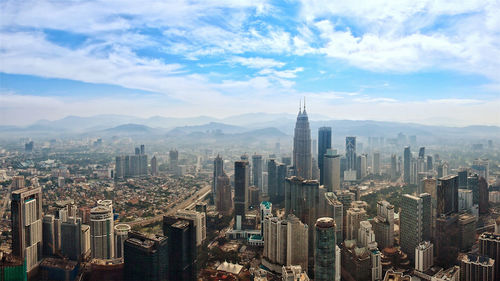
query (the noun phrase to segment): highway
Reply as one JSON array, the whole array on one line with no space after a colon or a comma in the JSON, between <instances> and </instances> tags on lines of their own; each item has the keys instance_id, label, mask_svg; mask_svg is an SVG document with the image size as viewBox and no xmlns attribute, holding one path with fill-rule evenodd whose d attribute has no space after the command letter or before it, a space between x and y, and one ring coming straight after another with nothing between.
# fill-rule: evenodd
<instances>
[{"instance_id":1,"label":"highway","mask_svg":"<svg viewBox=\"0 0 500 281\"><path fill-rule=\"evenodd\" d=\"M171 207L167 212L159 215L157 215L151 218L145 219L140 218L134 221L130 222L123 222L130 225L131 227L148 225L162 220L164 215L171 215L175 214L178 210L188 208L192 208L195 204L203 199L207 195L211 192L211 185L206 185L206 186L197 191L197 192L179 204L178 201L171 203L169 206L175 205L175 207Z\"/></svg>"}]
</instances>

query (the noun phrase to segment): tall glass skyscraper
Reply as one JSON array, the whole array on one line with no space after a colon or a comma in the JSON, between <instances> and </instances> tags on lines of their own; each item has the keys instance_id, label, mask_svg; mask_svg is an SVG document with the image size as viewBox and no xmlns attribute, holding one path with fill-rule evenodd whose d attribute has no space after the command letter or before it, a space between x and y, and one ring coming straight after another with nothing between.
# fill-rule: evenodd
<instances>
[{"instance_id":1,"label":"tall glass skyscraper","mask_svg":"<svg viewBox=\"0 0 500 281\"><path fill-rule=\"evenodd\" d=\"M336 254L335 231L335 222L333 218L327 217L317 219L315 227L315 240L314 263L314 280L319 281L335 281L335 260Z\"/></svg>"},{"instance_id":2,"label":"tall glass skyscraper","mask_svg":"<svg viewBox=\"0 0 500 281\"><path fill-rule=\"evenodd\" d=\"M409 185L411 176L410 178L411 172L410 174L411 160L411 154L410 147L408 146L404 148L404 157L403 161L404 167L404 182Z\"/></svg>"},{"instance_id":3,"label":"tall glass skyscraper","mask_svg":"<svg viewBox=\"0 0 500 281\"><path fill-rule=\"evenodd\" d=\"M332 127L320 127L318 133L318 166L320 170L320 184L324 184L324 175L323 160L324 156L327 152L327 150L331 148L332 131Z\"/></svg>"},{"instance_id":4,"label":"tall glass skyscraper","mask_svg":"<svg viewBox=\"0 0 500 281\"><path fill-rule=\"evenodd\" d=\"M346 137L346 149L345 147L346 153L346 169L344 170L349 170L353 171L356 170L356 137Z\"/></svg>"}]
</instances>

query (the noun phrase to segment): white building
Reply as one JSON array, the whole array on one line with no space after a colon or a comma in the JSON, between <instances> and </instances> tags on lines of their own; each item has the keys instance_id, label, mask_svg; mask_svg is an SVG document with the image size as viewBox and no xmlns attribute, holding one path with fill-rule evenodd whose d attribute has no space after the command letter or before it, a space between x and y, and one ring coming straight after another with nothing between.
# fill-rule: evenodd
<instances>
[{"instance_id":1,"label":"white building","mask_svg":"<svg viewBox=\"0 0 500 281\"><path fill-rule=\"evenodd\" d=\"M196 229L196 245L199 246L206 240L206 216L204 212L199 212L192 210L178 210L176 214L178 218L190 220L194 221L194 225Z\"/></svg>"},{"instance_id":2,"label":"white building","mask_svg":"<svg viewBox=\"0 0 500 281\"><path fill-rule=\"evenodd\" d=\"M372 226L369 221L365 220L360 222L360 226L358 232L358 238L359 244L363 247L368 247L369 245L373 245L373 243L377 243L375 241L375 235L373 229L372 231Z\"/></svg>"},{"instance_id":3,"label":"white building","mask_svg":"<svg viewBox=\"0 0 500 281\"><path fill-rule=\"evenodd\" d=\"M421 272L424 272L433 266L433 245L431 242L427 241L422 241L415 249L415 269Z\"/></svg>"}]
</instances>

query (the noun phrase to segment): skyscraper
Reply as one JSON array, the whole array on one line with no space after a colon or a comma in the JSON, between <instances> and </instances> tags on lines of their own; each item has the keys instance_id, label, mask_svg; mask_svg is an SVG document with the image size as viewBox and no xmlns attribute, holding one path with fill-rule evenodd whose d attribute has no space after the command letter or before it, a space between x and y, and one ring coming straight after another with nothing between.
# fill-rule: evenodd
<instances>
[{"instance_id":1,"label":"skyscraper","mask_svg":"<svg viewBox=\"0 0 500 281\"><path fill-rule=\"evenodd\" d=\"M249 172L248 167L248 161L236 161L235 164L234 187L235 191L234 200L234 213L235 219L234 228L241 231L242 224L245 218L246 211L249 205L248 190L248 176Z\"/></svg>"},{"instance_id":2,"label":"skyscraper","mask_svg":"<svg viewBox=\"0 0 500 281\"><path fill-rule=\"evenodd\" d=\"M380 175L380 151L379 153L378 151L373 153L373 166L372 164L373 170L373 174L378 175Z\"/></svg>"},{"instance_id":3,"label":"skyscraper","mask_svg":"<svg viewBox=\"0 0 500 281\"><path fill-rule=\"evenodd\" d=\"M358 240L358 231L360 226L360 222L366 220L367 218L366 210L361 208L350 208L347 210L346 219L346 234L345 239L348 240Z\"/></svg>"},{"instance_id":4,"label":"skyscraper","mask_svg":"<svg viewBox=\"0 0 500 281\"><path fill-rule=\"evenodd\" d=\"M115 258L124 258L124 243L127 238L128 240L128 236L131 230L131 229L130 225L126 224L117 224L119 225L115 225L114 229L115 239Z\"/></svg>"},{"instance_id":5,"label":"skyscraper","mask_svg":"<svg viewBox=\"0 0 500 281\"><path fill-rule=\"evenodd\" d=\"M174 217L170 217L164 216L163 227L164 235L168 237L168 280L182 280L191 281L195 280L197 271L196 268L197 255L196 240L196 232L193 220L185 220Z\"/></svg>"},{"instance_id":6,"label":"skyscraper","mask_svg":"<svg viewBox=\"0 0 500 281\"><path fill-rule=\"evenodd\" d=\"M42 229L43 227L43 255L46 256L50 256L55 254L56 250L55 239L56 241L55 234L55 219L54 215L45 215L43 218Z\"/></svg>"},{"instance_id":7,"label":"skyscraper","mask_svg":"<svg viewBox=\"0 0 500 281\"><path fill-rule=\"evenodd\" d=\"M346 137L346 148L345 146L346 154L346 170L351 171L357 170L356 169L356 162L357 158L356 153L356 137Z\"/></svg>"},{"instance_id":8,"label":"skyscraper","mask_svg":"<svg viewBox=\"0 0 500 281\"><path fill-rule=\"evenodd\" d=\"M146 235L134 231L129 233L129 238L123 242L124 272L124 279L132 281L139 280L143 280L162 281L167 280L168 274L168 246L167 237L161 236ZM170 279L174 281L178 279Z\"/></svg>"},{"instance_id":9,"label":"skyscraper","mask_svg":"<svg viewBox=\"0 0 500 281\"><path fill-rule=\"evenodd\" d=\"M98 206L94 207L91 211L90 217L91 243L91 252L93 258L110 259L114 257L114 231L113 212L112 207L110 200L103 200L104 202L98 202Z\"/></svg>"},{"instance_id":10,"label":"skyscraper","mask_svg":"<svg viewBox=\"0 0 500 281\"><path fill-rule=\"evenodd\" d=\"M487 256L495 260L495 276L500 276L500 262L498 263L496 262L500 260L500 233L491 233L487 232L483 233L479 236L479 254L483 256ZM500 224L499 222L500 218L496 220L499 226Z\"/></svg>"},{"instance_id":11,"label":"skyscraper","mask_svg":"<svg viewBox=\"0 0 500 281\"><path fill-rule=\"evenodd\" d=\"M431 199L430 195L426 193L423 193L418 197L408 194L404 194L401 201L402 210L400 216L400 242L401 248L411 259L415 259L415 249L420 242L430 240L431 232Z\"/></svg>"},{"instance_id":12,"label":"skyscraper","mask_svg":"<svg viewBox=\"0 0 500 281\"><path fill-rule=\"evenodd\" d=\"M410 148L409 146L408 146L404 148L404 181L406 184L410 184L411 174L410 169L411 171L411 157L412 159Z\"/></svg>"},{"instance_id":13,"label":"skyscraper","mask_svg":"<svg viewBox=\"0 0 500 281\"><path fill-rule=\"evenodd\" d=\"M218 177L222 175L224 171L223 168L223 161L219 154L217 156L214 161L213 181L212 189L212 193L214 197L214 201L216 201L215 198L217 193L216 189L217 187L217 183Z\"/></svg>"},{"instance_id":14,"label":"skyscraper","mask_svg":"<svg viewBox=\"0 0 500 281\"><path fill-rule=\"evenodd\" d=\"M151 175L153 176L157 176L158 174L158 165L156 156L153 156L151 159Z\"/></svg>"},{"instance_id":15,"label":"skyscraper","mask_svg":"<svg viewBox=\"0 0 500 281\"><path fill-rule=\"evenodd\" d=\"M232 196L230 181L227 175L223 172L217 179L217 184L215 200L216 210L221 213L225 215L229 215L233 207L233 203Z\"/></svg>"},{"instance_id":16,"label":"skyscraper","mask_svg":"<svg viewBox=\"0 0 500 281\"><path fill-rule=\"evenodd\" d=\"M390 172L391 180L396 180L397 178L397 156L394 154L392 154L391 157L391 168Z\"/></svg>"},{"instance_id":17,"label":"skyscraper","mask_svg":"<svg viewBox=\"0 0 500 281\"><path fill-rule=\"evenodd\" d=\"M336 151L330 150L332 149L328 149L324 156L323 161L323 167L322 174L323 184L328 191L333 191L340 190L340 155L336 154Z\"/></svg>"},{"instance_id":18,"label":"skyscraper","mask_svg":"<svg viewBox=\"0 0 500 281\"><path fill-rule=\"evenodd\" d=\"M478 181L479 197L479 213L482 214L487 214L489 211L489 197L488 184L485 178L484 177L480 177Z\"/></svg>"},{"instance_id":19,"label":"skyscraper","mask_svg":"<svg viewBox=\"0 0 500 281\"><path fill-rule=\"evenodd\" d=\"M304 105L303 111L299 110L295 127L294 135L293 148L293 164L295 171L295 175L300 177L304 179L312 179L312 165L311 142L311 133L309 125L308 116Z\"/></svg>"},{"instance_id":20,"label":"skyscraper","mask_svg":"<svg viewBox=\"0 0 500 281\"><path fill-rule=\"evenodd\" d=\"M263 164L262 155L258 155L254 154L256 155L252 155L252 181L254 186L258 187L261 192L262 192L263 184L263 180L262 176L263 170Z\"/></svg>"},{"instance_id":21,"label":"skyscraper","mask_svg":"<svg viewBox=\"0 0 500 281\"><path fill-rule=\"evenodd\" d=\"M486 256L478 256L471 254L467 254L462 257L460 261L460 281L492 281L496 280L494 269L495 260L492 259Z\"/></svg>"},{"instance_id":22,"label":"skyscraper","mask_svg":"<svg viewBox=\"0 0 500 281\"><path fill-rule=\"evenodd\" d=\"M81 218L71 217L61 223L61 253L65 256L72 260L76 261L80 260L82 254L81 227Z\"/></svg>"},{"instance_id":23,"label":"skyscraper","mask_svg":"<svg viewBox=\"0 0 500 281\"><path fill-rule=\"evenodd\" d=\"M415 269L421 272L425 272L426 271L431 267L433 266L433 244L428 241L424 241L420 243L416 246L415 253Z\"/></svg>"},{"instance_id":24,"label":"skyscraper","mask_svg":"<svg viewBox=\"0 0 500 281\"><path fill-rule=\"evenodd\" d=\"M320 127L318 131L318 155L317 157L318 161L318 165L320 172L320 184L322 185L324 184L324 180L323 163L323 158L327 152L328 151L326 150L331 148L332 133L332 128L330 127Z\"/></svg>"},{"instance_id":25,"label":"skyscraper","mask_svg":"<svg viewBox=\"0 0 500 281\"><path fill-rule=\"evenodd\" d=\"M377 203L377 215L373 221L375 236L379 249L383 250L388 247L392 247L394 242L394 206L388 202L384 200Z\"/></svg>"},{"instance_id":26,"label":"skyscraper","mask_svg":"<svg viewBox=\"0 0 500 281\"><path fill-rule=\"evenodd\" d=\"M335 281L335 261L336 253L335 230L335 223L334 219L327 217L323 217L318 219L317 220L315 226L315 239L314 262L314 280L321 281Z\"/></svg>"},{"instance_id":27,"label":"skyscraper","mask_svg":"<svg viewBox=\"0 0 500 281\"><path fill-rule=\"evenodd\" d=\"M269 198L272 203L277 204L277 197L278 193L277 186L278 185L277 164L275 159L270 159L267 163L267 168L268 182L267 180L268 186L268 192Z\"/></svg>"},{"instance_id":28,"label":"skyscraper","mask_svg":"<svg viewBox=\"0 0 500 281\"><path fill-rule=\"evenodd\" d=\"M444 214L444 215L458 212L458 176L454 175L450 175L445 177L439 178L437 186L437 216Z\"/></svg>"},{"instance_id":29,"label":"skyscraper","mask_svg":"<svg viewBox=\"0 0 500 281\"><path fill-rule=\"evenodd\" d=\"M12 244L12 254L26 261L26 268L28 275L40 264L42 256L42 203L42 191L40 187L36 188L29 188L24 188L12 191L11 214Z\"/></svg>"},{"instance_id":30,"label":"skyscraper","mask_svg":"<svg viewBox=\"0 0 500 281\"><path fill-rule=\"evenodd\" d=\"M343 229L344 223L343 225L344 216L343 207L342 203L338 200L336 195L332 192L325 192L323 198L320 198L319 206L323 209L320 211L319 216L330 217L335 220L336 230L335 229L336 235L336 240L338 244L343 243Z\"/></svg>"}]
</instances>

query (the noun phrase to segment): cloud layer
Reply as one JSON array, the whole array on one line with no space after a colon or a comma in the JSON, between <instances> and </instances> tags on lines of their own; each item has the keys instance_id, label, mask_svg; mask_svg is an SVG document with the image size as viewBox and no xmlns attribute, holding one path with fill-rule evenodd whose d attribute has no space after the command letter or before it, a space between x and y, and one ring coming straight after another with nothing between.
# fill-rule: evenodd
<instances>
[{"instance_id":1,"label":"cloud layer","mask_svg":"<svg viewBox=\"0 0 500 281\"><path fill-rule=\"evenodd\" d=\"M453 119L456 124L500 124L500 117L494 107L498 105L500 84L500 3L496 0L456 1L343 1L287 1L283 2L251 1L101 1L65 2L41 1L2 1L0 28L0 72L112 85L149 92L130 102L128 98L104 97L88 99L83 95L72 95L69 88L67 97L54 97L48 90L32 96L14 88L0 88L2 115L17 114L18 110L38 108L32 118L20 117L19 122L26 123L32 119L57 118L64 112L86 115L109 112L126 113L135 107L138 115L174 115L185 116L203 114L218 116L241 112L261 111L278 112L295 110L297 101L301 96L309 96L310 104L319 113L337 118L390 120L391 116L399 116L401 121L428 122ZM352 72L358 72L410 78L421 73L449 72L481 79L463 95L455 97L454 93L410 95L404 91L392 90L390 95L384 92L386 85L375 89L355 84ZM330 83L331 77L344 75L353 81L349 87ZM423 110L429 118L422 118Z\"/></svg>"}]
</instances>

